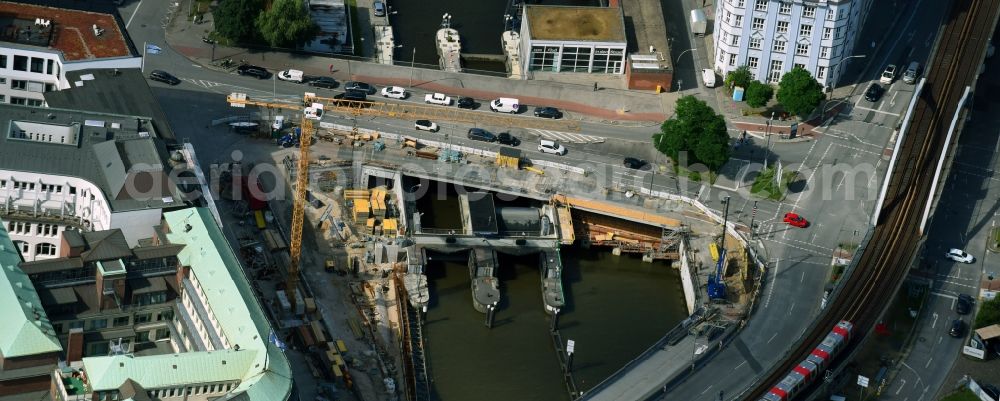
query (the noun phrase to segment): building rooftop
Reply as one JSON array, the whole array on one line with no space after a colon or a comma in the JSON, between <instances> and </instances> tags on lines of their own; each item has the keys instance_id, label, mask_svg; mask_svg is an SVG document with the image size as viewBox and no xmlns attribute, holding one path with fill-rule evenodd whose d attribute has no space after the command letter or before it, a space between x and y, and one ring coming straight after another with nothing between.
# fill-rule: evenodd
<instances>
[{"instance_id":1,"label":"building rooftop","mask_svg":"<svg viewBox=\"0 0 1000 401\"><path fill-rule=\"evenodd\" d=\"M0 268L2 272L0 278L0 318L4 322L0 327L0 352L6 358L25 356L61 351L62 349L51 324L43 308L38 294L29 278L18 266L21 261L20 255L14 246L6 230L7 224L0 221Z\"/></svg>"},{"instance_id":2,"label":"building rooftop","mask_svg":"<svg viewBox=\"0 0 1000 401\"><path fill-rule=\"evenodd\" d=\"M142 72L137 69L131 68L118 70L106 69L87 69L67 72L66 77L71 86L69 89L47 92L43 95L49 107L107 113L150 117L159 137L171 143L176 137L167 121L167 117L154 97Z\"/></svg>"},{"instance_id":3,"label":"building rooftop","mask_svg":"<svg viewBox=\"0 0 1000 401\"><path fill-rule=\"evenodd\" d=\"M141 209L174 207L183 205L178 188L168 179L169 169L165 164L166 149L148 118L133 116L0 104L0 169L76 177L84 179L98 186L108 200L111 211L125 211Z\"/></svg>"},{"instance_id":4,"label":"building rooftop","mask_svg":"<svg viewBox=\"0 0 1000 401\"><path fill-rule=\"evenodd\" d=\"M599 42L626 42L623 14L619 7L589 7L526 5L524 12L532 40L586 41Z\"/></svg>"},{"instance_id":5,"label":"building rooftop","mask_svg":"<svg viewBox=\"0 0 1000 401\"><path fill-rule=\"evenodd\" d=\"M77 7L65 8L38 4L43 3L60 4L56 2L48 2L44 1L35 1L31 4L6 1L0 1L0 41L38 47L43 47L60 51L66 61L74 61L137 56L120 26L120 18L110 13L82 10Z\"/></svg>"}]
</instances>

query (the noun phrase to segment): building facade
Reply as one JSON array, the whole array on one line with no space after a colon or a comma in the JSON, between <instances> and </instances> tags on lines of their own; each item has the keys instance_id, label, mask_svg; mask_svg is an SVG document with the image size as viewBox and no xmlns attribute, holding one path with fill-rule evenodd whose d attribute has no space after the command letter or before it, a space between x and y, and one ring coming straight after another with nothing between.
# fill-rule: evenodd
<instances>
[{"instance_id":1,"label":"building facade","mask_svg":"<svg viewBox=\"0 0 1000 401\"><path fill-rule=\"evenodd\" d=\"M624 17L620 7L581 7L525 5L524 10L524 19L521 24L520 45L522 71L537 72L620 74L625 73L627 43L624 26Z\"/></svg>"},{"instance_id":2,"label":"building facade","mask_svg":"<svg viewBox=\"0 0 1000 401\"><path fill-rule=\"evenodd\" d=\"M714 39L715 47L714 62L715 70L723 76L741 66L747 66L757 80L767 83L778 83L783 74L796 67L805 68L824 86L835 87L850 61L850 57L859 53L871 56L868 46L856 47L859 34L873 0L721 0L716 2L714 26Z\"/></svg>"},{"instance_id":3,"label":"building facade","mask_svg":"<svg viewBox=\"0 0 1000 401\"><path fill-rule=\"evenodd\" d=\"M113 9L103 12L85 11L6 1L0 1L0 8L4 13L0 18L0 23L4 28L0 33L0 103L8 103L33 106L45 106L44 92L67 89L75 84L66 77L66 72L87 69L141 68L141 59L128 37L120 18ZM36 1L32 3L45 3L45 1Z\"/></svg>"}]
</instances>

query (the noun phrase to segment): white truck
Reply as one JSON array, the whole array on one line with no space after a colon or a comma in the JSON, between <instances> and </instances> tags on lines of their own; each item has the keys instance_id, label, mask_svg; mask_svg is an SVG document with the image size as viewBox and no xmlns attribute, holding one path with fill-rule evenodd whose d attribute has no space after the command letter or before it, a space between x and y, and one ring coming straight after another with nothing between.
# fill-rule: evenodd
<instances>
[{"instance_id":1,"label":"white truck","mask_svg":"<svg viewBox=\"0 0 1000 401\"><path fill-rule=\"evenodd\" d=\"M299 70L290 69L281 71L277 74L277 78L284 81L303 83L303 72Z\"/></svg>"},{"instance_id":2,"label":"white truck","mask_svg":"<svg viewBox=\"0 0 1000 401\"><path fill-rule=\"evenodd\" d=\"M695 9L691 11L690 18L690 22L692 33L696 34L694 35L704 36L707 31L707 19L705 14L703 10L699 9Z\"/></svg>"}]
</instances>

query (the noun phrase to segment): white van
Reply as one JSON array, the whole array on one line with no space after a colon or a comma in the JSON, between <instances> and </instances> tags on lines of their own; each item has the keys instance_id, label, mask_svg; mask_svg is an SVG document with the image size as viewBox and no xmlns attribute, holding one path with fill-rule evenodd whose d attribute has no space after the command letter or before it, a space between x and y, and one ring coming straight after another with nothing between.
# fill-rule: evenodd
<instances>
[{"instance_id":1,"label":"white van","mask_svg":"<svg viewBox=\"0 0 1000 401\"><path fill-rule=\"evenodd\" d=\"M702 72L702 76L704 84L706 88L714 88L716 85L716 76L714 70L710 69L704 69Z\"/></svg>"},{"instance_id":2,"label":"white van","mask_svg":"<svg viewBox=\"0 0 1000 401\"><path fill-rule=\"evenodd\" d=\"M517 113L520 108L519 100L512 98L498 98L490 102L490 108L495 112Z\"/></svg>"}]
</instances>

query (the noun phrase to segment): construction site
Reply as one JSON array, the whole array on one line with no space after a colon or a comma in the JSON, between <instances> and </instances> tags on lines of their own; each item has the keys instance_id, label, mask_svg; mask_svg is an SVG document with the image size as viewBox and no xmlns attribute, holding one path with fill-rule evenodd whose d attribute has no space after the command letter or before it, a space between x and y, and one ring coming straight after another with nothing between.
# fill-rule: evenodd
<instances>
[{"instance_id":1,"label":"construction site","mask_svg":"<svg viewBox=\"0 0 1000 401\"><path fill-rule=\"evenodd\" d=\"M667 260L681 272L689 314L707 303L725 304L715 313L737 321L744 313L756 286L756 272L744 246L742 228L706 217L690 218L698 209L679 202L645 199L663 207L645 208L555 191L552 182L585 181L588 175L569 166L528 158L512 147L495 152L322 121L324 113L335 112L353 116L386 114L399 118L469 119L458 110L444 116L435 108L414 105L412 110L387 110L378 105L321 98L307 93L302 103L275 102L234 94L227 100L235 107L255 106L262 111L245 115L243 132L279 146L270 158L255 162L277 166L280 173L273 184L259 177L252 162L213 164L213 186L221 195L222 209L237 223L229 226L254 287L281 330L280 337L305 356L320 399L395 400L430 400L434 389L427 361L423 329L432 293L426 276L427 252L468 252L471 306L484 315L489 329L503 289L496 286L497 253L539 254L539 292L551 323L554 353L564 369L567 394L578 394L558 326L558 316L565 303L559 249L571 244L602 248L613 254L639 254L644 261ZM437 185L461 185L474 191L451 199L455 210L423 210L419 198ZM437 228L427 214L451 213L457 223ZM497 195L514 195L526 201L506 205ZM724 288L712 295L711 286ZM476 174L455 174L459 169Z\"/></svg>"}]
</instances>

